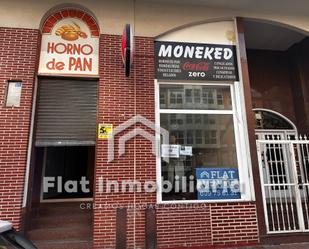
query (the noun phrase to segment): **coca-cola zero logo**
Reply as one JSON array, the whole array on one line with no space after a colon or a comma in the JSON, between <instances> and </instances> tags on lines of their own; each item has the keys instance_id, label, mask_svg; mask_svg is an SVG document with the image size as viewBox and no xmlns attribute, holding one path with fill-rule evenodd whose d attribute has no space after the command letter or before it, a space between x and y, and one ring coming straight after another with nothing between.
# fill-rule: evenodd
<instances>
[{"instance_id":1,"label":"coca-cola zero logo","mask_svg":"<svg viewBox=\"0 0 309 249\"><path fill-rule=\"evenodd\" d=\"M209 69L209 63L205 62L194 63L190 62L186 62L182 65L182 69L186 71L200 71L207 72Z\"/></svg>"}]
</instances>

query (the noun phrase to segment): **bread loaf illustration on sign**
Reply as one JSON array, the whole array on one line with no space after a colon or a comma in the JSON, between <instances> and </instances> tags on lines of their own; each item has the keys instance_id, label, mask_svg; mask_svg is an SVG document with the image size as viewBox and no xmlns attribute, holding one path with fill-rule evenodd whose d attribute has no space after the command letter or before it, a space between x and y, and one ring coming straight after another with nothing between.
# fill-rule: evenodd
<instances>
[{"instance_id":1,"label":"bread loaf illustration on sign","mask_svg":"<svg viewBox=\"0 0 309 249\"><path fill-rule=\"evenodd\" d=\"M80 26L74 22L73 23L72 25L70 24L63 25L57 29L55 33L57 36L61 36L61 38L68 41L72 41L76 40L80 37L85 39L86 37L87 39L87 34L81 30Z\"/></svg>"}]
</instances>

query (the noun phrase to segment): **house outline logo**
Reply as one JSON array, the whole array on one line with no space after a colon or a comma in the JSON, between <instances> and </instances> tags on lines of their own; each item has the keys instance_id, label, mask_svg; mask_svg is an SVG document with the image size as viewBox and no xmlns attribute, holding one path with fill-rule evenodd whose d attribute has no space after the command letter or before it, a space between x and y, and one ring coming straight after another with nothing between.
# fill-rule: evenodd
<instances>
[{"instance_id":1,"label":"house outline logo","mask_svg":"<svg viewBox=\"0 0 309 249\"><path fill-rule=\"evenodd\" d=\"M137 115L124 122L115 128L112 133L108 140L108 162L112 162L114 159L115 153L114 155L115 147L115 139L116 135L130 127L138 123L140 123L154 131L156 131L154 135L140 128L136 128L126 133L119 138L118 149L118 155L120 156L125 153L125 146L127 141L136 136L139 135L143 137L148 141L152 142L152 153L158 157L160 149L156 147L158 146L160 140L156 140L162 136L162 140L163 144L169 144L169 132L165 129L155 124L155 123L140 115ZM163 158L163 160L168 161L168 158Z\"/></svg>"}]
</instances>

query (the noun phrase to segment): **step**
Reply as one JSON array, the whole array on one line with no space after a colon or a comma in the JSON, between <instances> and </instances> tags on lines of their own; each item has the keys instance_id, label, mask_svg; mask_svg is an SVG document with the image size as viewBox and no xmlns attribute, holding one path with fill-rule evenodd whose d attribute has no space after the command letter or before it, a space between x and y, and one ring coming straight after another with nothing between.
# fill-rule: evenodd
<instances>
[{"instance_id":1,"label":"step","mask_svg":"<svg viewBox=\"0 0 309 249\"><path fill-rule=\"evenodd\" d=\"M81 225L74 227L75 226L69 227L63 227L60 223L59 226L54 228L44 228L34 229L29 231L28 234L29 239L33 240L34 241L42 241L46 240L48 241L67 240L89 240L92 236L92 228L89 226L79 226Z\"/></svg>"},{"instance_id":2,"label":"step","mask_svg":"<svg viewBox=\"0 0 309 249\"><path fill-rule=\"evenodd\" d=\"M63 240L59 240L57 241L34 241L34 243L37 247L39 249L92 249L92 242L90 241L84 240L66 241L68 240L61 241Z\"/></svg>"},{"instance_id":3,"label":"step","mask_svg":"<svg viewBox=\"0 0 309 249\"><path fill-rule=\"evenodd\" d=\"M93 218L92 214L87 213L85 214L76 214L72 213L74 214L62 215L47 215L39 217L33 217L30 222L30 229L48 228L52 228L59 227L59 225L63 226L63 227L75 225L78 225L91 227L92 225L92 218Z\"/></svg>"},{"instance_id":4,"label":"step","mask_svg":"<svg viewBox=\"0 0 309 249\"><path fill-rule=\"evenodd\" d=\"M79 208L81 205L81 203L83 207L88 207L88 209L91 209L92 205L92 202L86 201L78 201L74 202L45 202L39 204L39 208L55 208L72 207L74 208L75 207ZM88 206L89 205L91 206Z\"/></svg>"},{"instance_id":5,"label":"step","mask_svg":"<svg viewBox=\"0 0 309 249\"><path fill-rule=\"evenodd\" d=\"M56 205L52 204L46 205L42 205L38 208L33 210L32 212L32 216L35 217L54 216L62 216L74 214L82 214L80 215L87 214L92 214L94 210L90 209L84 209L80 208L79 204L75 205L70 205L61 203L61 204Z\"/></svg>"}]
</instances>

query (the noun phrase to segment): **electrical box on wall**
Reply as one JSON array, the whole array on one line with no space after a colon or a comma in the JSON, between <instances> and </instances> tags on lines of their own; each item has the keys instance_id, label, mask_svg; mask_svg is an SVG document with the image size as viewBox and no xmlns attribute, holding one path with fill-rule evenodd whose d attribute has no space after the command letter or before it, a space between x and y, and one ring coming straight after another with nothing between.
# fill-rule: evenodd
<instances>
[{"instance_id":1,"label":"electrical box on wall","mask_svg":"<svg viewBox=\"0 0 309 249\"><path fill-rule=\"evenodd\" d=\"M5 106L8 107L18 107L20 106L21 96L22 84L21 82L11 81L9 83L8 81L7 90L6 101Z\"/></svg>"}]
</instances>

